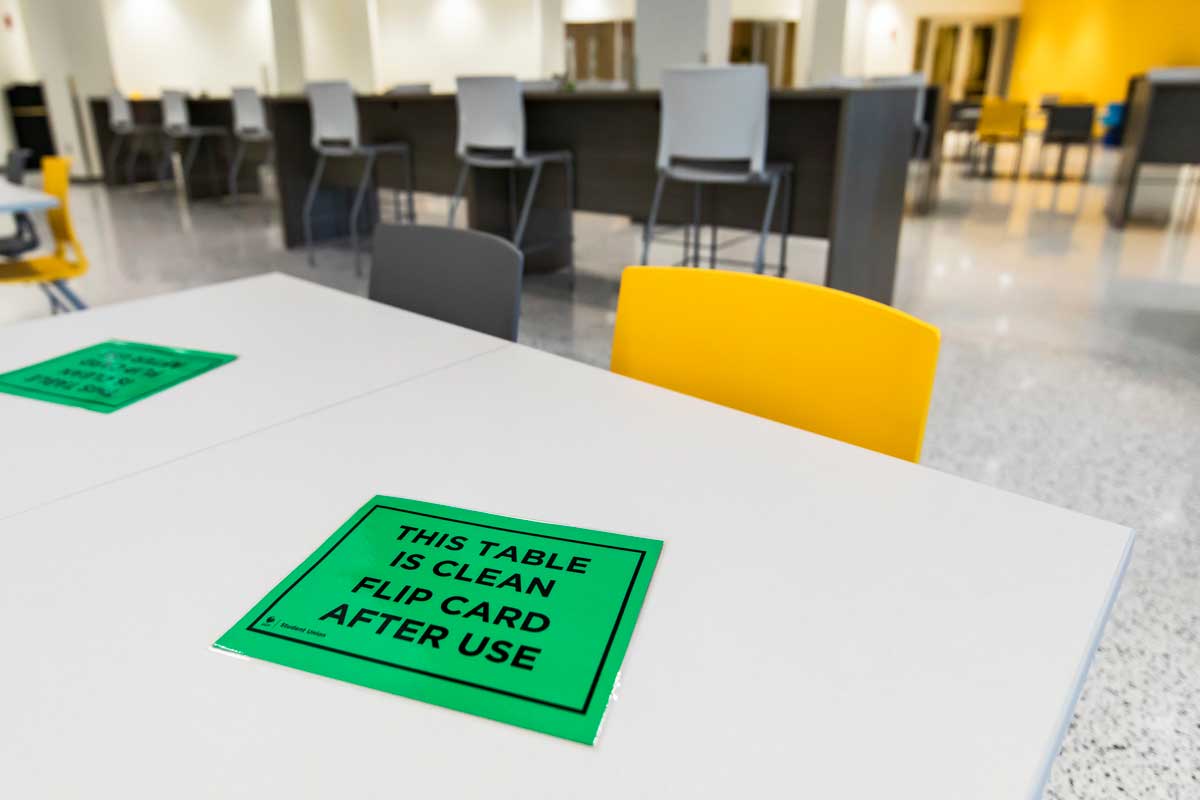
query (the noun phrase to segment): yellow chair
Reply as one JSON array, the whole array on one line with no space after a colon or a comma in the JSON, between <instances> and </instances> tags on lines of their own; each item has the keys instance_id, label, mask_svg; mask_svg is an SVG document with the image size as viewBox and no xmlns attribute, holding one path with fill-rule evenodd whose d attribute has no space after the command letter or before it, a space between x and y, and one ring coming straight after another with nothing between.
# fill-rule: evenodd
<instances>
[{"instance_id":1,"label":"yellow chair","mask_svg":"<svg viewBox=\"0 0 1200 800\"><path fill-rule=\"evenodd\" d=\"M889 306L838 290L769 276L671 267L628 267L622 275L611 364L614 372L914 462L919 459L941 336L937 328Z\"/></svg>"},{"instance_id":2,"label":"yellow chair","mask_svg":"<svg viewBox=\"0 0 1200 800\"><path fill-rule=\"evenodd\" d=\"M81 311L87 307L67 284L66 280L83 275L87 271L88 262L75 233L69 212L68 197L70 159L65 157L44 157L42 161L43 191L57 198L60 204L46 212L54 243L54 250L52 254L22 260L0 261L0 283L37 283L50 301L52 312L71 310L71 306ZM62 298L52 292L50 287L57 289Z\"/></svg>"},{"instance_id":3,"label":"yellow chair","mask_svg":"<svg viewBox=\"0 0 1200 800\"><path fill-rule=\"evenodd\" d=\"M978 157L981 146L991 146L993 154L997 145L1003 143L1013 143L1019 145L1016 166L1013 173L1014 177L1019 176L1023 153L1023 147L1025 135L1026 104L1022 102L1007 101L992 97L985 99L980 111L980 115L976 131L975 145L972 150L971 175L978 174ZM988 158L988 176L992 175L992 159Z\"/></svg>"}]
</instances>

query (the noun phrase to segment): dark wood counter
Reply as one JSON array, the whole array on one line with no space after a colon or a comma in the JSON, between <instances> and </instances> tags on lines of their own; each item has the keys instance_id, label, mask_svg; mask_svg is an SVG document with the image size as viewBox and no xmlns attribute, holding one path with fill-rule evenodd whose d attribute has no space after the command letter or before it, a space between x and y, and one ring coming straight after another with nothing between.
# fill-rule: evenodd
<instances>
[{"instance_id":1,"label":"dark wood counter","mask_svg":"<svg viewBox=\"0 0 1200 800\"><path fill-rule=\"evenodd\" d=\"M911 87L847 90L790 90L771 93L767 160L789 162L794 166L791 233L829 240L826 284L890 304L892 297L916 93ZM643 218L648 213L654 187L659 118L658 92L535 93L525 96L528 149L569 149L575 157L575 209ZM456 115L454 95L360 96L358 103L364 142L405 141L412 147L416 190L444 194L452 193L460 164L455 155ZM303 245L301 214L306 188L315 167L308 103L302 96L272 98L266 106L272 128L285 243L290 248ZM329 162L314 216L314 233L317 240L346 236L348 212L362 164L337 158ZM509 236L508 182L503 170L473 170L468 192L470 226ZM704 219L731 228L758 229L766 198L762 188L723 186L705 196ZM562 170L550 165L543 173L526 239L532 243L570 230ZM670 185L662 200L661 223L681 223L690 216L690 196L682 185ZM568 253L562 247L531 251L526 264L531 271L555 270L567 262ZM376 167L377 186L397 189L404 185L403 162L383 157Z\"/></svg>"}]
</instances>

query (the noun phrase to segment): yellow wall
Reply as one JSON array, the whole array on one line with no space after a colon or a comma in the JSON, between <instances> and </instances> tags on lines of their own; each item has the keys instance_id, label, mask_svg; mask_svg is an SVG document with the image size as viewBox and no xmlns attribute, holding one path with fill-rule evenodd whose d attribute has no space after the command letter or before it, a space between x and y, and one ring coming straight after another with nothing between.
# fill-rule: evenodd
<instances>
[{"instance_id":1,"label":"yellow wall","mask_svg":"<svg viewBox=\"0 0 1200 800\"><path fill-rule=\"evenodd\" d=\"M1200 0L1024 0L1009 95L1014 99L1036 102L1043 93L1081 95L1083 100L1099 103L1124 100L1128 77L1158 66L1200 66Z\"/></svg>"}]
</instances>

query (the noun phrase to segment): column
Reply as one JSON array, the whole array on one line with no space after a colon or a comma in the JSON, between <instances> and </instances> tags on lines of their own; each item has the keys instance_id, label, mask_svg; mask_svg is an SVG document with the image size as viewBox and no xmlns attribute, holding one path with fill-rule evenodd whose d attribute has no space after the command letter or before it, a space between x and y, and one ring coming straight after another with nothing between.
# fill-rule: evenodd
<instances>
[{"instance_id":1,"label":"column","mask_svg":"<svg viewBox=\"0 0 1200 800\"><path fill-rule=\"evenodd\" d=\"M807 70L801 72L802 84L821 83L843 75L846 71L844 62L846 50L848 0L815 0L806 4L800 24L802 28L807 28L811 41Z\"/></svg>"},{"instance_id":2,"label":"column","mask_svg":"<svg viewBox=\"0 0 1200 800\"><path fill-rule=\"evenodd\" d=\"M300 11L297 0L271 0L272 29L273 39L273 54L275 73L270 91L279 94L299 94L303 92L305 80L304 55L302 39Z\"/></svg>"},{"instance_id":3,"label":"column","mask_svg":"<svg viewBox=\"0 0 1200 800\"><path fill-rule=\"evenodd\" d=\"M565 24L563 14L563 0L537 0L535 4L536 22L540 33L541 51L541 77L566 74L565 48Z\"/></svg>"},{"instance_id":4,"label":"column","mask_svg":"<svg viewBox=\"0 0 1200 800\"><path fill-rule=\"evenodd\" d=\"M726 64L728 60L731 14L730 0L645 0L637 3L634 34L636 63L635 69L638 88L656 88L661 85L661 71L667 67L691 64Z\"/></svg>"},{"instance_id":5,"label":"column","mask_svg":"<svg viewBox=\"0 0 1200 800\"><path fill-rule=\"evenodd\" d=\"M30 56L36 75L43 85L55 146L58 153L72 158L72 174L77 177L93 177L101 172L100 156L96 147L88 98L107 95L114 87L113 69L102 5L99 1L81 2L74 0L21 0L22 14L25 24Z\"/></svg>"},{"instance_id":6,"label":"column","mask_svg":"<svg viewBox=\"0 0 1200 800\"><path fill-rule=\"evenodd\" d=\"M377 43L378 17L376 0L301 0L298 5L305 80L348 80L359 93L374 93L383 88L378 85L378 50Z\"/></svg>"}]
</instances>

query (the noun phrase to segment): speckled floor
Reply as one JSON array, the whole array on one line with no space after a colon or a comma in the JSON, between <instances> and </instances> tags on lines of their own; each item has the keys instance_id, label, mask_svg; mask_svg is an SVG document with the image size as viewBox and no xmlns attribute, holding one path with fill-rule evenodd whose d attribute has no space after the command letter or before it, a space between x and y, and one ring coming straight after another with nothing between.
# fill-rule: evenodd
<instances>
[{"instance_id":1,"label":"speckled floor","mask_svg":"<svg viewBox=\"0 0 1200 800\"><path fill-rule=\"evenodd\" d=\"M1195 171L1149 170L1137 204L1140 221L1123 231L1110 230L1101 213L1115 158L1102 154L1091 183L965 179L957 165L947 166L939 210L929 217L907 217L902 234L897 305L942 327L943 347L923 461L932 467L1135 527L1140 535L1129 571L1045 795L1056 800L1124 798L1200 799L1200 226L1197 222L1200 188ZM308 268L301 253L283 251L273 207L261 199L183 206L169 192L78 187L72 196L78 226L93 263L92 272L76 286L95 305L271 270L281 270L360 294L366 289L344 249L322 249L317 269ZM580 213L577 223L579 279L573 293L561 275L528 279L523 306L522 342L606 367L620 267L637 259L639 232L624 219ZM37 290L8 287L0 291L0 322L47 313ZM821 281L824 243L795 240L791 276ZM420 217L440 224L446 200L421 197ZM655 260L673 260L674 250L663 248Z\"/></svg>"}]
</instances>

